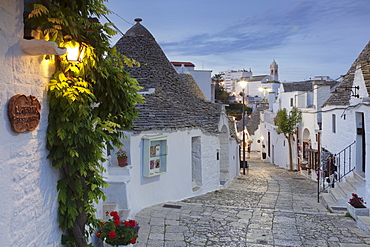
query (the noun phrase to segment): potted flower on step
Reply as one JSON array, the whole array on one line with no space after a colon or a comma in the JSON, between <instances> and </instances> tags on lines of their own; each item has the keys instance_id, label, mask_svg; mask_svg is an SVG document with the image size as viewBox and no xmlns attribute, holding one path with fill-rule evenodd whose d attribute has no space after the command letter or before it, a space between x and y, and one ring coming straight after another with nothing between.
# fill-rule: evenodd
<instances>
[{"instance_id":1,"label":"potted flower on step","mask_svg":"<svg viewBox=\"0 0 370 247\"><path fill-rule=\"evenodd\" d=\"M108 212L107 210L106 215L112 217L105 222L101 222L97 232L95 233L97 237L106 243L112 246L118 246L123 245L125 246L131 244L135 244L138 236L139 226L135 220L121 221L117 211Z\"/></svg>"},{"instance_id":2,"label":"potted flower on step","mask_svg":"<svg viewBox=\"0 0 370 247\"><path fill-rule=\"evenodd\" d=\"M128 157L126 151L125 151L121 149L120 148L118 152L116 152L116 154L118 162L118 164L120 167L124 167L127 166L127 161Z\"/></svg>"},{"instance_id":3,"label":"potted flower on step","mask_svg":"<svg viewBox=\"0 0 370 247\"><path fill-rule=\"evenodd\" d=\"M356 220L357 220L357 216L369 216L369 209L363 204L366 204L361 196L360 198L356 193L352 193L352 197L349 201L347 207L348 211L352 217Z\"/></svg>"}]
</instances>

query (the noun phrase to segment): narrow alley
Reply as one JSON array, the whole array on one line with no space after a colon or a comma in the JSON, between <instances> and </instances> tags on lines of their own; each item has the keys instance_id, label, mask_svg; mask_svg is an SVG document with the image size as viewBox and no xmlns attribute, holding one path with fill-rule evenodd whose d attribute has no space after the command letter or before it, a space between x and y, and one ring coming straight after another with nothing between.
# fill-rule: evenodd
<instances>
[{"instance_id":1,"label":"narrow alley","mask_svg":"<svg viewBox=\"0 0 370 247\"><path fill-rule=\"evenodd\" d=\"M239 176L225 188L208 194L184 200L180 202L171 202L154 206L140 211L135 218L141 225L137 247L148 246L152 247L161 246L169 247L226 246L326 246L355 247L370 246L370 236L362 230L356 226L356 222L350 217L344 217L344 214L337 214L331 213L321 204L317 202L316 182L305 178L296 172L291 172L277 167L269 163L265 163L257 159L248 159L249 168L246 175Z\"/></svg>"}]
</instances>

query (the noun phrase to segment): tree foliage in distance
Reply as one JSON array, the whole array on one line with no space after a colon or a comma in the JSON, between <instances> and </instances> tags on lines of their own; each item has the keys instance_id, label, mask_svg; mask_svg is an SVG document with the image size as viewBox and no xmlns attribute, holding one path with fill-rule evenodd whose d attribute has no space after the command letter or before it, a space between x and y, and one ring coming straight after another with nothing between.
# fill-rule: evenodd
<instances>
[{"instance_id":1,"label":"tree foliage in distance","mask_svg":"<svg viewBox=\"0 0 370 247\"><path fill-rule=\"evenodd\" d=\"M236 119L236 120L240 120L242 118L243 108L243 104L241 103L228 103L228 106L226 106L226 110L227 114L231 115L237 118ZM244 105L244 110L245 114L250 115L252 112L252 108L248 107L249 106Z\"/></svg>"},{"instance_id":2,"label":"tree foliage in distance","mask_svg":"<svg viewBox=\"0 0 370 247\"><path fill-rule=\"evenodd\" d=\"M215 74L212 78L212 82L214 83L215 87L215 97L216 101L222 102L223 103L227 103L229 102L228 99L230 95L225 89L222 84L223 80L222 78L222 74Z\"/></svg>"},{"instance_id":3,"label":"tree foliage in distance","mask_svg":"<svg viewBox=\"0 0 370 247\"><path fill-rule=\"evenodd\" d=\"M136 93L140 88L136 80L132 79L123 69L125 64L130 66L139 64L117 53L115 49L109 46L109 38L116 33L109 24L104 24L89 22L89 16L99 17L109 12L104 5L105 0L43 0L34 2L29 6L31 10L27 20L27 24L38 30L44 40L56 42L59 47L74 46L78 43L82 44L84 48L84 57L81 63L69 62L65 56L57 56L57 65L56 70L50 81L48 90L49 104L49 123L47 131L47 147L52 165L60 170L61 178L57 184L59 207L59 220L60 228L66 233L62 238L62 244L69 246L87 247L87 240L99 223L96 219L94 204L105 198L102 188L107 186L101 175L105 168L100 163L105 161L104 154L106 142L110 148L121 146L122 131L131 127L134 120L138 115L134 105L142 101L142 97Z\"/></svg>"},{"instance_id":4,"label":"tree foliage in distance","mask_svg":"<svg viewBox=\"0 0 370 247\"><path fill-rule=\"evenodd\" d=\"M276 116L274 122L277 127L277 130L276 130L278 134L283 134L288 141L289 153L290 170L293 170L292 144L292 140L294 140L294 134L296 133L296 129L297 125L301 121L302 117L302 113L301 112L297 107L293 107L289 113L288 113L286 108L282 109L278 111Z\"/></svg>"}]
</instances>

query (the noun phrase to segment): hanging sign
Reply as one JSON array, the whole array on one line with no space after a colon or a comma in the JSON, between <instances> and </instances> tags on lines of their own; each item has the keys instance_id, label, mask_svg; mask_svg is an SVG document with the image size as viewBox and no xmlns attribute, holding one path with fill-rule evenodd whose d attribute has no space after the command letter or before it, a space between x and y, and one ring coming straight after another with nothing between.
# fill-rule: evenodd
<instances>
[{"instance_id":1,"label":"hanging sign","mask_svg":"<svg viewBox=\"0 0 370 247\"><path fill-rule=\"evenodd\" d=\"M23 94L17 94L11 98L8 104L8 115L12 130L18 133L22 133L27 131L31 131L35 130L38 125L40 121L40 112L41 106L39 102L36 97L32 95L26 96Z\"/></svg>"}]
</instances>

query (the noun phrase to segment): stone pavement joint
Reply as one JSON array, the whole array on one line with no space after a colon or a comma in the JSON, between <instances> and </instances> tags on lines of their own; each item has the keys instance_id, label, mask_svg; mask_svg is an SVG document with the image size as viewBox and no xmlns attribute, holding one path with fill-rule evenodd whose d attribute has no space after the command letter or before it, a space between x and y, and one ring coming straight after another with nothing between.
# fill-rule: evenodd
<instances>
[{"instance_id":1,"label":"stone pavement joint","mask_svg":"<svg viewBox=\"0 0 370 247\"><path fill-rule=\"evenodd\" d=\"M288 171L258 160L248 160L249 168L246 175L242 175L234 179L226 188L178 202L169 202L144 209L139 212L135 218L141 225L137 246L163 247L238 246L306 246L355 247L370 246L370 235L357 227L356 223L352 218L337 214L330 213L323 205L317 202L316 185L314 181L307 179L295 172Z\"/></svg>"}]
</instances>

